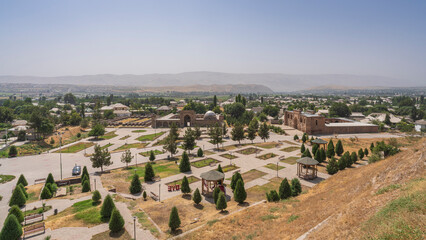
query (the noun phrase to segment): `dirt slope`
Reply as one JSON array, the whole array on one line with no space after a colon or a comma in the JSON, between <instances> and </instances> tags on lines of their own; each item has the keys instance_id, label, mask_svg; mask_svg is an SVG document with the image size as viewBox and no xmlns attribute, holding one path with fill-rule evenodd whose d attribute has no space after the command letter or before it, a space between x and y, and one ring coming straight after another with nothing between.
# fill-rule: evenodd
<instances>
[{"instance_id":1,"label":"dirt slope","mask_svg":"<svg viewBox=\"0 0 426 240\"><path fill-rule=\"evenodd\" d=\"M365 228L366 222L387 205L404 194L403 189L416 179L422 178L417 183L416 189L422 194L420 199L422 206L423 215L417 216L415 226L419 226L422 230L419 235L424 236L426 221L424 213L425 185L424 181L426 156L426 140L422 139L396 155L376 163L358 168L351 168L340 172L309 190L309 192L287 202L262 204L223 219L211 225L182 237L182 239L296 239L322 222L324 223L307 235L305 239L364 239L373 229ZM386 191L382 194L377 194L378 191L388 188L390 186L400 186L398 190Z\"/></svg>"}]
</instances>

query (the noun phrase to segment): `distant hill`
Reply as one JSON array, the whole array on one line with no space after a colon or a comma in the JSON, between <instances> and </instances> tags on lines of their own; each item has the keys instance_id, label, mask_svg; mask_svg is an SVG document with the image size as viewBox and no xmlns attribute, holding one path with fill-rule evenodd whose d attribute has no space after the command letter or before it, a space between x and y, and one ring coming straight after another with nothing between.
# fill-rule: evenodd
<instances>
[{"instance_id":1,"label":"distant hill","mask_svg":"<svg viewBox=\"0 0 426 240\"><path fill-rule=\"evenodd\" d=\"M401 87L420 86L420 80L413 80L409 81L379 76L351 75L345 74L305 75L296 75L273 73L259 73L251 74L231 73L209 72L186 72L175 74L156 74L134 75L129 74L123 75L106 74L75 76L41 77L29 76L0 76L0 83L27 83L50 84L101 85L132 86L154 87L175 86L212 85L226 85L231 84L235 85L244 84L256 84L263 85L271 89L275 92L288 92L309 89L317 87L330 85L350 87L369 87L374 86Z\"/></svg>"}]
</instances>

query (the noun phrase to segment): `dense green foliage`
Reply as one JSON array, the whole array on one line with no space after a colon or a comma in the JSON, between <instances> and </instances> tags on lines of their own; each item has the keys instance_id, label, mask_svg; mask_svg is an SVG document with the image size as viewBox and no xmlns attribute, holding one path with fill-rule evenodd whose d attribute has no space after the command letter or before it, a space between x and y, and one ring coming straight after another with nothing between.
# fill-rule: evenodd
<instances>
[{"instance_id":1,"label":"dense green foliage","mask_svg":"<svg viewBox=\"0 0 426 240\"><path fill-rule=\"evenodd\" d=\"M100 213L102 218L107 219L109 219L111 216L112 212L115 207L115 205L111 196L108 194L105 198L102 205Z\"/></svg>"},{"instance_id":2,"label":"dense green foliage","mask_svg":"<svg viewBox=\"0 0 426 240\"><path fill-rule=\"evenodd\" d=\"M124 226L124 220L119 211L115 208L112 211L109 223L109 228L113 233L118 232L122 230Z\"/></svg>"},{"instance_id":3,"label":"dense green foliage","mask_svg":"<svg viewBox=\"0 0 426 240\"><path fill-rule=\"evenodd\" d=\"M170 228L172 232L174 232L180 227L181 221L179 217L178 211L176 207L173 207L171 211L169 219L169 223L168 225Z\"/></svg>"},{"instance_id":4,"label":"dense green foliage","mask_svg":"<svg viewBox=\"0 0 426 240\"><path fill-rule=\"evenodd\" d=\"M139 175L135 173L132 178L131 184L129 188L130 193L132 194L136 194L141 193L142 189L142 185L140 179L139 180Z\"/></svg>"}]
</instances>

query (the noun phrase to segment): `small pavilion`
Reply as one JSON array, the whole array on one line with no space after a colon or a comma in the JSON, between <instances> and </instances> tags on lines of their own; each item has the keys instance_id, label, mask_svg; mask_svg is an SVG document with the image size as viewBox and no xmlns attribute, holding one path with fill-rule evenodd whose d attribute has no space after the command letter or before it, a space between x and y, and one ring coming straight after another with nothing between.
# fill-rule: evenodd
<instances>
[{"instance_id":1,"label":"small pavilion","mask_svg":"<svg viewBox=\"0 0 426 240\"><path fill-rule=\"evenodd\" d=\"M297 165L297 176L301 178L311 180L316 178L317 176L317 165L320 163L316 160L308 157L304 157L297 160L296 159Z\"/></svg>"},{"instance_id":2,"label":"small pavilion","mask_svg":"<svg viewBox=\"0 0 426 240\"><path fill-rule=\"evenodd\" d=\"M207 194L212 193L215 187L220 186L222 185L225 177L225 174L215 170L210 170L210 171L202 173L200 176L202 179L202 194Z\"/></svg>"},{"instance_id":3,"label":"small pavilion","mask_svg":"<svg viewBox=\"0 0 426 240\"><path fill-rule=\"evenodd\" d=\"M322 139L316 138L318 139L312 140L313 145L314 144L318 144L319 146L323 145L324 150L326 149L327 141L326 141Z\"/></svg>"}]
</instances>

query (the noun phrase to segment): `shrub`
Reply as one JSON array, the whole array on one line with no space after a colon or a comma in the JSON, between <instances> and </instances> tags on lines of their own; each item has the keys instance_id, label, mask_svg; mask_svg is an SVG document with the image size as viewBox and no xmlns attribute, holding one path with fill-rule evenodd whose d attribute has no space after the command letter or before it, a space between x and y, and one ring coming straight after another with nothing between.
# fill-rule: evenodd
<instances>
[{"instance_id":1,"label":"shrub","mask_svg":"<svg viewBox=\"0 0 426 240\"><path fill-rule=\"evenodd\" d=\"M298 135L294 135L293 139L296 141L300 139L299 138Z\"/></svg>"},{"instance_id":2,"label":"shrub","mask_svg":"<svg viewBox=\"0 0 426 240\"><path fill-rule=\"evenodd\" d=\"M24 220L24 215L23 213L17 205L13 205L9 211L9 212L8 216L14 214L17 219L19 223L22 223Z\"/></svg>"},{"instance_id":3,"label":"shrub","mask_svg":"<svg viewBox=\"0 0 426 240\"><path fill-rule=\"evenodd\" d=\"M146 202L147 196L147 194L145 190L143 193L143 197Z\"/></svg>"},{"instance_id":4,"label":"shrub","mask_svg":"<svg viewBox=\"0 0 426 240\"><path fill-rule=\"evenodd\" d=\"M304 153L306 149L304 143L302 143L300 150L302 154Z\"/></svg>"},{"instance_id":5,"label":"shrub","mask_svg":"<svg viewBox=\"0 0 426 240\"><path fill-rule=\"evenodd\" d=\"M28 183L26 179L23 174L21 174L17 182L17 186L18 184L22 184L23 186L27 186L28 184Z\"/></svg>"},{"instance_id":6,"label":"shrub","mask_svg":"<svg viewBox=\"0 0 426 240\"><path fill-rule=\"evenodd\" d=\"M232 177L230 185L231 188L234 192L236 185L237 182L240 178L242 181L242 177L240 173L239 172L235 172Z\"/></svg>"},{"instance_id":7,"label":"shrub","mask_svg":"<svg viewBox=\"0 0 426 240\"><path fill-rule=\"evenodd\" d=\"M338 169L338 165L335 158L333 157L332 157L329 162L326 168L326 170L328 174L332 175L338 172L339 168Z\"/></svg>"},{"instance_id":8,"label":"shrub","mask_svg":"<svg viewBox=\"0 0 426 240\"><path fill-rule=\"evenodd\" d=\"M280 198L276 190L271 190L269 194L267 193L266 192L267 201L270 202L277 202L281 199Z\"/></svg>"},{"instance_id":9,"label":"shrub","mask_svg":"<svg viewBox=\"0 0 426 240\"><path fill-rule=\"evenodd\" d=\"M101 199L101 195L99 191L97 190L95 190L92 194L92 200L94 203L98 203Z\"/></svg>"},{"instance_id":10,"label":"shrub","mask_svg":"<svg viewBox=\"0 0 426 240\"><path fill-rule=\"evenodd\" d=\"M197 152L197 156L199 157L203 157L204 154L202 149L200 147Z\"/></svg>"},{"instance_id":11,"label":"shrub","mask_svg":"<svg viewBox=\"0 0 426 240\"><path fill-rule=\"evenodd\" d=\"M149 159L150 161L154 161L156 158L154 153L151 149Z\"/></svg>"},{"instance_id":12,"label":"shrub","mask_svg":"<svg viewBox=\"0 0 426 240\"><path fill-rule=\"evenodd\" d=\"M86 176L88 181L89 179L90 181L90 177L86 166L83 167L81 178L83 183L83 177Z\"/></svg>"},{"instance_id":13,"label":"shrub","mask_svg":"<svg viewBox=\"0 0 426 240\"><path fill-rule=\"evenodd\" d=\"M291 182L291 190L292 196L298 196L302 191L301 183L300 183L299 179L295 178L293 178Z\"/></svg>"},{"instance_id":14,"label":"shrub","mask_svg":"<svg viewBox=\"0 0 426 240\"><path fill-rule=\"evenodd\" d=\"M370 163L368 164L376 162L381 160L381 158L378 154L374 153L369 157L368 163Z\"/></svg>"},{"instance_id":15,"label":"shrub","mask_svg":"<svg viewBox=\"0 0 426 240\"><path fill-rule=\"evenodd\" d=\"M81 137L81 133L79 133L81 132L77 133L76 137L77 135L77 138L79 138Z\"/></svg>"},{"instance_id":16,"label":"shrub","mask_svg":"<svg viewBox=\"0 0 426 240\"><path fill-rule=\"evenodd\" d=\"M348 150L346 153L345 151L344 158L345 156L344 161L344 163L346 168L351 167L352 163L351 156Z\"/></svg>"},{"instance_id":17,"label":"shrub","mask_svg":"<svg viewBox=\"0 0 426 240\"><path fill-rule=\"evenodd\" d=\"M50 199L52 196L52 194L48 186L45 185L45 186L42 191L40 196L42 200L43 199Z\"/></svg>"},{"instance_id":18,"label":"shrub","mask_svg":"<svg viewBox=\"0 0 426 240\"><path fill-rule=\"evenodd\" d=\"M330 158L335 155L334 144L331 138L330 140L327 147L327 153L326 153L328 158Z\"/></svg>"},{"instance_id":19,"label":"shrub","mask_svg":"<svg viewBox=\"0 0 426 240\"><path fill-rule=\"evenodd\" d=\"M180 227L181 221L179 217L178 211L176 207L173 207L170 214L169 221L169 226L172 232L174 232Z\"/></svg>"},{"instance_id":20,"label":"shrub","mask_svg":"<svg viewBox=\"0 0 426 240\"><path fill-rule=\"evenodd\" d=\"M154 171L150 162L148 162L145 167L145 174L144 178L145 182L153 181L153 179L155 176L155 175Z\"/></svg>"},{"instance_id":21,"label":"shrub","mask_svg":"<svg viewBox=\"0 0 426 240\"><path fill-rule=\"evenodd\" d=\"M217 170L218 171L222 173L223 173L223 171L221 165L219 163Z\"/></svg>"},{"instance_id":22,"label":"shrub","mask_svg":"<svg viewBox=\"0 0 426 240\"><path fill-rule=\"evenodd\" d=\"M118 232L123 229L124 224L124 220L119 211L115 208L112 211L111 217L109 223L109 228L113 233Z\"/></svg>"},{"instance_id":23,"label":"shrub","mask_svg":"<svg viewBox=\"0 0 426 240\"><path fill-rule=\"evenodd\" d=\"M103 219L109 219L111 217L112 211L115 207L115 205L110 195L108 194L105 198L102 205L100 213Z\"/></svg>"},{"instance_id":24,"label":"shrub","mask_svg":"<svg viewBox=\"0 0 426 240\"><path fill-rule=\"evenodd\" d=\"M90 184L88 180L87 180L83 182L82 187L82 192L87 192L91 191L91 189Z\"/></svg>"},{"instance_id":25,"label":"shrub","mask_svg":"<svg viewBox=\"0 0 426 240\"><path fill-rule=\"evenodd\" d=\"M12 145L9 149L9 151L8 156L11 157L16 157L18 153L16 146Z\"/></svg>"},{"instance_id":26,"label":"shrub","mask_svg":"<svg viewBox=\"0 0 426 240\"><path fill-rule=\"evenodd\" d=\"M234 193L234 200L237 202L241 204L246 200L247 196L247 194L245 190L244 183L242 179L239 179L237 182Z\"/></svg>"},{"instance_id":27,"label":"shrub","mask_svg":"<svg viewBox=\"0 0 426 240\"><path fill-rule=\"evenodd\" d=\"M223 210L227 208L227 204L225 196L223 192L221 191L220 191L218 199L216 204L216 208L222 212L223 212Z\"/></svg>"},{"instance_id":28,"label":"shrub","mask_svg":"<svg viewBox=\"0 0 426 240\"><path fill-rule=\"evenodd\" d=\"M54 145L55 143L55 141L52 137L50 140L50 145Z\"/></svg>"},{"instance_id":29,"label":"shrub","mask_svg":"<svg viewBox=\"0 0 426 240\"><path fill-rule=\"evenodd\" d=\"M281 199L286 199L290 197L291 197L292 194L290 185L289 184L287 178L284 178L281 183L279 189L279 195Z\"/></svg>"},{"instance_id":30,"label":"shrub","mask_svg":"<svg viewBox=\"0 0 426 240\"><path fill-rule=\"evenodd\" d=\"M354 152L352 152L350 156L350 159L353 164L357 162L358 158L357 154Z\"/></svg>"},{"instance_id":31,"label":"shrub","mask_svg":"<svg viewBox=\"0 0 426 240\"><path fill-rule=\"evenodd\" d=\"M3 240L15 240L20 239L21 236L23 232L22 229L22 227L15 215L12 214L7 217L5 221L2 229L0 233L0 239Z\"/></svg>"},{"instance_id":32,"label":"shrub","mask_svg":"<svg viewBox=\"0 0 426 240\"><path fill-rule=\"evenodd\" d=\"M55 181L52 174L50 173L49 173L47 178L46 179L45 184L51 183L50 184L56 183L55 182Z\"/></svg>"},{"instance_id":33,"label":"shrub","mask_svg":"<svg viewBox=\"0 0 426 240\"><path fill-rule=\"evenodd\" d=\"M312 156L308 148L307 148L303 154L302 153L302 157L307 157L312 158Z\"/></svg>"},{"instance_id":34,"label":"shrub","mask_svg":"<svg viewBox=\"0 0 426 240\"><path fill-rule=\"evenodd\" d=\"M369 152L367 148L365 148L364 151L365 156L368 156Z\"/></svg>"},{"instance_id":35,"label":"shrub","mask_svg":"<svg viewBox=\"0 0 426 240\"><path fill-rule=\"evenodd\" d=\"M141 192L142 191L142 187L138 174L134 174L132 179L131 184L129 188L130 193L133 194L137 194Z\"/></svg>"},{"instance_id":36,"label":"shrub","mask_svg":"<svg viewBox=\"0 0 426 240\"><path fill-rule=\"evenodd\" d=\"M326 152L322 147L321 149L321 162L324 162L326 159Z\"/></svg>"},{"instance_id":37,"label":"shrub","mask_svg":"<svg viewBox=\"0 0 426 240\"><path fill-rule=\"evenodd\" d=\"M202 198L198 188L196 188L195 192L194 190L193 198L192 198L195 204L197 204L197 205L201 202Z\"/></svg>"},{"instance_id":38,"label":"shrub","mask_svg":"<svg viewBox=\"0 0 426 240\"><path fill-rule=\"evenodd\" d=\"M11 197L9 202L9 206L12 207L14 205L16 205L20 207L24 206L26 202L26 197L24 193L23 193L21 188L17 186L14 190Z\"/></svg>"},{"instance_id":39,"label":"shrub","mask_svg":"<svg viewBox=\"0 0 426 240\"><path fill-rule=\"evenodd\" d=\"M191 191L191 189L190 189L188 180L186 176L184 176L182 180L181 188L181 192L184 194L190 193Z\"/></svg>"},{"instance_id":40,"label":"shrub","mask_svg":"<svg viewBox=\"0 0 426 240\"><path fill-rule=\"evenodd\" d=\"M185 150L182 155L182 157L181 161L179 165L179 168L180 172L187 172L191 171L191 166L189 160L189 158Z\"/></svg>"},{"instance_id":41,"label":"shrub","mask_svg":"<svg viewBox=\"0 0 426 240\"><path fill-rule=\"evenodd\" d=\"M313 144L312 149L312 155L314 155L315 156L319 148L319 145L317 144Z\"/></svg>"},{"instance_id":42,"label":"shrub","mask_svg":"<svg viewBox=\"0 0 426 240\"><path fill-rule=\"evenodd\" d=\"M358 151L358 155L360 160L362 160L364 156L364 152L362 148L361 147Z\"/></svg>"},{"instance_id":43,"label":"shrub","mask_svg":"<svg viewBox=\"0 0 426 240\"><path fill-rule=\"evenodd\" d=\"M220 192L222 191L217 187L215 187L212 194L213 196L214 202L216 205Z\"/></svg>"}]
</instances>

